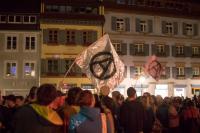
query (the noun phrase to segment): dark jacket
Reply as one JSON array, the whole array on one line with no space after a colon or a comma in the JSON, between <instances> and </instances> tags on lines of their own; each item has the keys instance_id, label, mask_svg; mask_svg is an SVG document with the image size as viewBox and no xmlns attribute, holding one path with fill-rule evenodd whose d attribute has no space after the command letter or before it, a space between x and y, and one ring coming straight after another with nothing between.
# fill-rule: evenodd
<instances>
[{"instance_id":1,"label":"dark jacket","mask_svg":"<svg viewBox=\"0 0 200 133\"><path fill-rule=\"evenodd\" d=\"M144 109L142 105L138 102L134 100L135 101L125 101L122 105L120 111L120 120L121 124L124 129L124 133L140 133L138 132L143 131L144 115Z\"/></svg>"},{"instance_id":2,"label":"dark jacket","mask_svg":"<svg viewBox=\"0 0 200 133\"><path fill-rule=\"evenodd\" d=\"M81 107L81 109L79 113L71 118L70 120L69 129L69 133L102 133L102 126L100 110L96 108L85 107ZM107 133L110 133L110 127L107 120Z\"/></svg>"},{"instance_id":3,"label":"dark jacket","mask_svg":"<svg viewBox=\"0 0 200 133\"><path fill-rule=\"evenodd\" d=\"M33 108L35 107L31 105L27 105L18 110L17 112L14 119L13 123L14 129L14 133L62 133L62 127L61 129L62 124L55 124L52 120L51 122L51 118L46 117L39 113L41 112L45 112L46 116L50 116L55 118L53 119L62 120L56 116L58 115L53 110L49 109L45 109L45 107L39 108ZM36 107L38 106L37 104ZM61 121L60 123L62 123Z\"/></svg>"}]
</instances>

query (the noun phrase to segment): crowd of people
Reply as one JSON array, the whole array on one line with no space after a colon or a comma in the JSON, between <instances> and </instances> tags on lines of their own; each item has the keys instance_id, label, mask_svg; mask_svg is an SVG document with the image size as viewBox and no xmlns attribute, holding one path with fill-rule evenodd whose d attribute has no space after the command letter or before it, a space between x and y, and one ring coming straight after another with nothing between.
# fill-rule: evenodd
<instances>
[{"instance_id":1,"label":"crowd of people","mask_svg":"<svg viewBox=\"0 0 200 133\"><path fill-rule=\"evenodd\" d=\"M1 97L0 110L0 133L200 133L200 96L194 96L193 99L180 97L165 97L164 99L160 96L154 96L147 92L144 93L143 96L136 97L136 90L132 87L127 88L127 99L117 91L113 91L109 97L108 93L93 94L88 90L83 90L78 87L73 87L68 90L67 94L65 94L55 88L55 86L51 84L44 84L38 87L32 87L27 97L11 95ZM104 90L106 88L109 90L108 86L104 86Z\"/></svg>"}]
</instances>

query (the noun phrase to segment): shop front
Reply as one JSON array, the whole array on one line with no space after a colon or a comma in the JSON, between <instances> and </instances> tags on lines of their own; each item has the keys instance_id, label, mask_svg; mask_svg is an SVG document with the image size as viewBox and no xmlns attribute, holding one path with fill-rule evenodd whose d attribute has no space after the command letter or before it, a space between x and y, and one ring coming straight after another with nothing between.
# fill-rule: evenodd
<instances>
[{"instance_id":1,"label":"shop front","mask_svg":"<svg viewBox=\"0 0 200 133\"><path fill-rule=\"evenodd\" d=\"M191 86L193 96L194 95L199 96L200 94L200 84L192 84Z\"/></svg>"},{"instance_id":2,"label":"shop front","mask_svg":"<svg viewBox=\"0 0 200 133\"><path fill-rule=\"evenodd\" d=\"M161 98L164 98L168 96L168 85L166 84L157 84L155 90L155 96L159 95L163 97Z\"/></svg>"}]
</instances>

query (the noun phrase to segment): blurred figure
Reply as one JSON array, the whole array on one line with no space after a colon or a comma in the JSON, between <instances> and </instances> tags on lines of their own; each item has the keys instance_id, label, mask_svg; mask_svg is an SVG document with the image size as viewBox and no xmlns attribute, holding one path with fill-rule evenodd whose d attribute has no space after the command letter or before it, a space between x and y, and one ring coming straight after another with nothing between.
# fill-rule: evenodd
<instances>
[{"instance_id":1,"label":"blurred figure","mask_svg":"<svg viewBox=\"0 0 200 133\"><path fill-rule=\"evenodd\" d=\"M142 96L141 100L142 100L141 102L144 108L144 114L145 112L144 117L144 126L143 130L144 128L143 132L146 133L151 133L155 119L153 109L150 104L149 99L150 99L150 95L145 95L143 96Z\"/></svg>"},{"instance_id":2,"label":"blurred figure","mask_svg":"<svg viewBox=\"0 0 200 133\"><path fill-rule=\"evenodd\" d=\"M162 133L169 133L169 114L168 116L169 112L169 106L170 98L167 97L166 96L162 102L162 98L161 100L160 97L156 97L159 99L158 102L158 108L156 114L156 116L162 125L163 126L162 131Z\"/></svg>"},{"instance_id":3,"label":"blurred figure","mask_svg":"<svg viewBox=\"0 0 200 133\"><path fill-rule=\"evenodd\" d=\"M95 99L91 92L87 90L83 91L82 91L78 99L78 102L81 108L79 113L76 115L71 117L70 122L69 129L69 133L106 133L111 133L110 128L106 120L101 118L100 110L98 108L94 108L95 103Z\"/></svg>"},{"instance_id":4,"label":"blurred figure","mask_svg":"<svg viewBox=\"0 0 200 133\"><path fill-rule=\"evenodd\" d=\"M37 90L37 100L36 102L31 104L26 104L28 105L24 106L17 111L13 124L14 126L14 133L62 133L62 130L63 122L59 115L51 108L50 108L57 96L56 89L52 84L42 84Z\"/></svg>"},{"instance_id":5,"label":"blurred figure","mask_svg":"<svg viewBox=\"0 0 200 133\"><path fill-rule=\"evenodd\" d=\"M26 104L30 104L35 102L36 100L36 96L37 88L39 87L33 86L30 90L28 95L25 101Z\"/></svg>"},{"instance_id":6,"label":"blurred figure","mask_svg":"<svg viewBox=\"0 0 200 133\"><path fill-rule=\"evenodd\" d=\"M120 120L121 124L124 129L124 133L142 133L144 125L143 126L144 120L144 109L141 103L137 102L136 99L136 91L133 87L129 87L127 90L128 99L122 104L120 111Z\"/></svg>"},{"instance_id":7,"label":"blurred figure","mask_svg":"<svg viewBox=\"0 0 200 133\"><path fill-rule=\"evenodd\" d=\"M72 116L76 114L80 111L80 106L79 106L77 101L79 96L82 91L83 90L79 87L74 87L70 88L67 95L66 102L62 110L59 111L59 113L62 118L64 122L64 133L67 133L68 131L69 125L69 121Z\"/></svg>"},{"instance_id":8,"label":"blurred figure","mask_svg":"<svg viewBox=\"0 0 200 133\"><path fill-rule=\"evenodd\" d=\"M13 132L13 128L12 124L14 117L15 114L17 110L16 103L16 99L15 95L11 95L13 94L6 96L5 99L5 103L7 107L7 110L5 116L6 123L5 124L6 131L7 133L11 133Z\"/></svg>"},{"instance_id":9,"label":"blurred figure","mask_svg":"<svg viewBox=\"0 0 200 133\"><path fill-rule=\"evenodd\" d=\"M195 106L193 101L189 99L186 99L183 110L181 114L181 121L180 119L181 127L181 133L199 133L200 131L200 115L199 111Z\"/></svg>"},{"instance_id":10,"label":"blurred figure","mask_svg":"<svg viewBox=\"0 0 200 133\"><path fill-rule=\"evenodd\" d=\"M169 132L172 133L179 133L180 132L179 129L179 116L176 108L177 104L177 102L175 98L170 100L173 100L170 102L168 112L169 112L168 117L169 115Z\"/></svg>"},{"instance_id":11,"label":"blurred figure","mask_svg":"<svg viewBox=\"0 0 200 133\"><path fill-rule=\"evenodd\" d=\"M16 96L16 107L22 107L20 106L24 105L24 97L22 96Z\"/></svg>"},{"instance_id":12,"label":"blurred figure","mask_svg":"<svg viewBox=\"0 0 200 133\"><path fill-rule=\"evenodd\" d=\"M51 104L51 108L53 108L53 109L58 111L61 110L64 105L66 96L65 95L65 94L58 90L57 90L56 94L57 96L53 103Z\"/></svg>"}]
</instances>

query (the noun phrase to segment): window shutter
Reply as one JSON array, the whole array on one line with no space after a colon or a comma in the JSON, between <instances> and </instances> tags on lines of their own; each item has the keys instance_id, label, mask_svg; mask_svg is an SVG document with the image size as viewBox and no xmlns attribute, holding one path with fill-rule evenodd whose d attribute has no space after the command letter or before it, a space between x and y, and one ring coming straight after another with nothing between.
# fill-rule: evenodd
<instances>
[{"instance_id":1,"label":"window shutter","mask_svg":"<svg viewBox=\"0 0 200 133\"><path fill-rule=\"evenodd\" d=\"M124 73L124 77L127 78L127 66L125 66Z\"/></svg>"},{"instance_id":2,"label":"window shutter","mask_svg":"<svg viewBox=\"0 0 200 133\"><path fill-rule=\"evenodd\" d=\"M144 44L144 56L149 56L149 44Z\"/></svg>"},{"instance_id":3,"label":"window shutter","mask_svg":"<svg viewBox=\"0 0 200 133\"><path fill-rule=\"evenodd\" d=\"M187 57L192 57L192 47L190 46L184 46L184 55Z\"/></svg>"},{"instance_id":4,"label":"window shutter","mask_svg":"<svg viewBox=\"0 0 200 133\"><path fill-rule=\"evenodd\" d=\"M148 32L151 33L153 32L153 21L152 20L148 20Z\"/></svg>"},{"instance_id":5,"label":"window shutter","mask_svg":"<svg viewBox=\"0 0 200 133\"><path fill-rule=\"evenodd\" d=\"M125 30L128 32L130 32L130 19L129 18L125 18L125 23L126 25Z\"/></svg>"},{"instance_id":6,"label":"window shutter","mask_svg":"<svg viewBox=\"0 0 200 133\"><path fill-rule=\"evenodd\" d=\"M152 55L156 55L157 51L157 45L156 44L152 44Z\"/></svg>"},{"instance_id":7,"label":"window shutter","mask_svg":"<svg viewBox=\"0 0 200 133\"><path fill-rule=\"evenodd\" d=\"M116 31L116 20L117 18L112 16L111 19L111 27L113 31Z\"/></svg>"},{"instance_id":8,"label":"window shutter","mask_svg":"<svg viewBox=\"0 0 200 133\"><path fill-rule=\"evenodd\" d=\"M75 70L75 72L77 76L81 76L82 75L82 71L80 67L78 65L74 64Z\"/></svg>"},{"instance_id":9,"label":"window shutter","mask_svg":"<svg viewBox=\"0 0 200 133\"><path fill-rule=\"evenodd\" d=\"M170 52L169 45L165 45L165 49L166 57L170 56Z\"/></svg>"},{"instance_id":10,"label":"window shutter","mask_svg":"<svg viewBox=\"0 0 200 133\"><path fill-rule=\"evenodd\" d=\"M129 54L131 55L135 55L135 45L133 44L129 44L129 50L130 48Z\"/></svg>"},{"instance_id":11,"label":"window shutter","mask_svg":"<svg viewBox=\"0 0 200 133\"><path fill-rule=\"evenodd\" d=\"M192 73L192 68L190 67L185 67L185 77L188 78L192 78L193 74Z\"/></svg>"},{"instance_id":12,"label":"window shutter","mask_svg":"<svg viewBox=\"0 0 200 133\"><path fill-rule=\"evenodd\" d=\"M136 18L136 32L141 32L140 23L140 19L138 18Z\"/></svg>"},{"instance_id":13,"label":"window shutter","mask_svg":"<svg viewBox=\"0 0 200 133\"><path fill-rule=\"evenodd\" d=\"M127 44L126 43L122 43L121 46L121 51L122 55L127 55Z\"/></svg>"},{"instance_id":14,"label":"window shutter","mask_svg":"<svg viewBox=\"0 0 200 133\"><path fill-rule=\"evenodd\" d=\"M177 69L178 68L174 67L172 69L172 76L175 80L177 77Z\"/></svg>"},{"instance_id":15,"label":"window shutter","mask_svg":"<svg viewBox=\"0 0 200 133\"><path fill-rule=\"evenodd\" d=\"M81 45L83 42L83 38L82 31L76 30L75 33L75 43Z\"/></svg>"},{"instance_id":16,"label":"window shutter","mask_svg":"<svg viewBox=\"0 0 200 133\"><path fill-rule=\"evenodd\" d=\"M165 69L166 75L166 79L170 78L170 67L166 67Z\"/></svg>"},{"instance_id":17,"label":"window shutter","mask_svg":"<svg viewBox=\"0 0 200 133\"><path fill-rule=\"evenodd\" d=\"M162 21L162 33L165 34L167 33L166 25L166 21Z\"/></svg>"},{"instance_id":18,"label":"window shutter","mask_svg":"<svg viewBox=\"0 0 200 133\"><path fill-rule=\"evenodd\" d=\"M175 57L176 57L176 46L172 46L172 56Z\"/></svg>"},{"instance_id":19,"label":"window shutter","mask_svg":"<svg viewBox=\"0 0 200 133\"><path fill-rule=\"evenodd\" d=\"M46 44L49 42L49 30L48 29L44 29L43 32L43 43Z\"/></svg>"},{"instance_id":20,"label":"window shutter","mask_svg":"<svg viewBox=\"0 0 200 133\"><path fill-rule=\"evenodd\" d=\"M97 31L92 31L92 43L96 41L97 41Z\"/></svg>"},{"instance_id":21,"label":"window shutter","mask_svg":"<svg viewBox=\"0 0 200 133\"><path fill-rule=\"evenodd\" d=\"M61 59L60 62L60 70L59 70L61 74L65 74L67 70L66 71L67 66L66 68L66 63L65 59Z\"/></svg>"},{"instance_id":22,"label":"window shutter","mask_svg":"<svg viewBox=\"0 0 200 133\"><path fill-rule=\"evenodd\" d=\"M47 60L45 59L41 59L41 74L44 75L48 72L47 64Z\"/></svg>"},{"instance_id":23,"label":"window shutter","mask_svg":"<svg viewBox=\"0 0 200 133\"><path fill-rule=\"evenodd\" d=\"M187 36L185 35L187 35L186 25L188 24L184 23L183 23L182 27L183 25L182 29L183 27L182 31L183 29L183 35Z\"/></svg>"},{"instance_id":24,"label":"window shutter","mask_svg":"<svg viewBox=\"0 0 200 133\"><path fill-rule=\"evenodd\" d=\"M194 24L193 26L194 30L194 36L197 36L198 34L198 24Z\"/></svg>"},{"instance_id":25,"label":"window shutter","mask_svg":"<svg viewBox=\"0 0 200 133\"><path fill-rule=\"evenodd\" d=\"M62 44L66 44L66 31L64 30L59 30L58 33L58 43Z\"/></svg>"},{"instance_id":26,"label":"window shutter","mask_svg":"<svg viewBox=\"0 0 200 133\"><path fill-rule=\"evenodd\" d=\"M135 67L134 66L130 66L130 78L134 78L135 76Z\"/></svg>"},{"instance_id":27,"label":"window shutter","mask_svg":"<svg viewBox=\"0 0 200 133\"><path fill-rule=\"evenodd\" d=\"M176 22L173 23L174 31L174 35L177 35L178 33L178 23Z\"/></svg>"}]
</instances>

